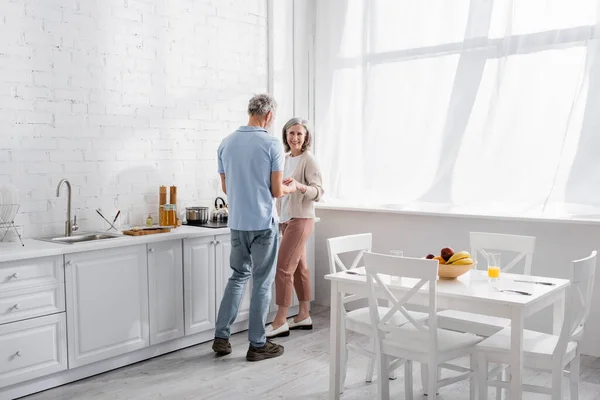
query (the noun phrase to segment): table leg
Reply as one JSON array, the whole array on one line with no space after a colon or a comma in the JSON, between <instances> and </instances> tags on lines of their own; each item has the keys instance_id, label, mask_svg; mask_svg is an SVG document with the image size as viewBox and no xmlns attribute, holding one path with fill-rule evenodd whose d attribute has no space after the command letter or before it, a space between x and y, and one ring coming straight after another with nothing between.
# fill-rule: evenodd
<instances>
[{"instance_id":1,"label":"table leg","mask_svg":"<svg viewBox=\"0 0 600 400\"><path fill-rule=\"evenodd\" d=\"M514 308L511 312L511 337L510 370L510 399L521 399L522 397L523 356L523 341L524 319L521 308Z\"/></svg>"},{"instance_id":2,"label":"table leg","mask_svg":"<svg viewBox=\"0 0 600 400\"><path fill-rule=\"evenodd\" d=\"M341 385L342 379L342 354L344 350L345 343L343 343L341 332L343 328L342 321L342 294L338 290L338 283L335 281L331 281L331 298L330 311L331 315L330 326L330 377L329 398L333 400L339 400L342 389Z\"/></svg>"},{"instance_id":3,"label":"table leg","mask_svg":"<svg viewBox=\"0 0 600 400\"><path fill-rule=\"evenodd\" d=\"M565 303L565 296L566 294L564 289L558 299L554 302L553 309L553 335L559 336L561 331L564 319Z\"/></svg>"}]
</instances>

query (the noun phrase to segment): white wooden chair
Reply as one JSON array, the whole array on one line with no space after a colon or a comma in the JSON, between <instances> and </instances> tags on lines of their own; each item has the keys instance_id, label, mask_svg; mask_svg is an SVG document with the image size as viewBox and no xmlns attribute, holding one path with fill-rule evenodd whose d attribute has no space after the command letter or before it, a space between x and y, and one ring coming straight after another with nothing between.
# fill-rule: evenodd
<instances>
[{"instance_id":1,"label":"white wooden chair","mask_svg":"<svg viewBox=\"0 0 600 400\"><path fill-rule=\"evenodd\" d=\"M372 243L372 233L365 233L327 239L327 244L329 259L330 273L351 270L356 268L362 266L361 262L365 253L371 251ZM365 382L372 382L375 365L375 353L374 348L375 344L374 333L371 323L368 306L346 312L345 308L342 316L346 330L355 332L372 338L370 349L365 349L350 343L346 343L346 351L343 357L343 373L342 382L345 382L347 366L348 350L353 351L366 357L369 359L366 375ZM355 257L351 265L347 268L338 255L352 252L358 252ZM344 304L365 298L357 295L349 295L344 297L343 302ZM397 360L391 373L386 375L392 379L396 379L393 370L402 364L404 360ZM420 320L427 317L427 314L415 312L411 312L412 317ZM398 316L393 322L399 325L406 323L408 321L402 316ZM383 307L378 307L382 315L388 312L389 308ZM344 336L347 334L343 332Z\"/></svg>"},{"instance_id":2,"label":"white wooden chair","mask_svg":"<svg viewBox=\"0 0 600 400\"><path fill-rule=\"evenodd\" d=\"M437 328L437 283L438 261L415 258L397 257L380 254L364 253L369 291L369 303L371 322L377 334L376 349L379 376L387 376L390 357L405 359L405 399L413 400L412 375L412 361L427 365L428 371L427 393L432 400L437 398L437 389L470 378L470 398L474 400L476 391L475 368L475 345L483 339L475 335L441 329ZM423 295L422 288L428 284L427 302L428 318L426 322L414 320L404 306L416 294ZM399 299L388 288L392 277L405 278L414 278L415 285ZM379 399L389 399L389 380L378 379ZM471 361L470 368L461 367L447 362L464 356L470 356ZM378 309L378 298L386 298L392 307L382 316ZM441 379L438 372L442 367L461 373L457 376ZM403 316L410 322L399 327L390 323L397 313Z\"/></svg>"},{"instance_id":3,"label":"white wooden chair","mask_svg":"<svg viewBox=\"0 0 600 400\"><path fill-rule=\"evenodd\" d=\"M511 261L501 268L502 272L507 272L511 270L522 261L523 261L525 275L530 275L533 255L535 247L535 237L492 233L470 232L471 255L473 260L476 262L479 254L487 256L487 250L496 250L507 252L517 253ZM439 312L439 326L445 329L455 330L461 332L465 332L474 333L481 336L488 337L498 332L511 324L509 319L488 316L453 310L445 310ZM487 263L483 261L483 269L487 268Z\"/></svg>"},{"instance_id":4,"label":"white wooden chair","mask_svg":"<svg viewBox=\"0 0 600 400\"><path fill-rule=\"evenodd\" d=\"M594 282L597 252L593 251L589 257L572 262L572 272L571 285L567 290L567 295L564 322L559 336L528 330L523 332L524 353L523 357L524 367L552 372L552 388L524 384L522 390L526 391L551 395L553 400L563 400L563 376L567 375L570 379L570 400L578 400L580 365L580 355L579 342L582 337L585 324L589 315ZM486 339L476 346L479 369L478 373L479 389L479 398L487 400L488 386L492 386L505 389L509 387L509 382L488 379L488 363L510 364L511 328L509 327ZM569 370L565 371L565 366L569 366Z\"/></svg>"}]
</instances>

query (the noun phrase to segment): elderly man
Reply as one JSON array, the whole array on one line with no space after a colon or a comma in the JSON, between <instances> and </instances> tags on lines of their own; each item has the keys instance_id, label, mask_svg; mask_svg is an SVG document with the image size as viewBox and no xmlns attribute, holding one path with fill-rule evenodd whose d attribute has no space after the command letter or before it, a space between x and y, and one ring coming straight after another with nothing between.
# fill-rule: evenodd
<instances>
[{"instance_id":1,"label":"elderly man","mask_svg":"<svg viewBox=\"0 0 600 400\"><path fill-rule=\"evenodd\" d=\"M284 347L266 340L265 325L270 303L279 243L277 214L274 199L295 191L297 187L283 185L284 155L282 144L267 132L266 128L270 126L274 117L276 103L270 95L261 94L252 97L248 106L249 122L224 139L218 149L218 166L223 191L228 195L229 209L229 224L232 247L230 259L232 274L228 281L218 313L213 350L219 355L226 355L232 352L229 341L231 324L235 321L246 283L252 275L253 283L250 303L248 336L250 343L246 357L248 361L257 361L280 356L284 351Z\"/></svg>"}]
</instances>

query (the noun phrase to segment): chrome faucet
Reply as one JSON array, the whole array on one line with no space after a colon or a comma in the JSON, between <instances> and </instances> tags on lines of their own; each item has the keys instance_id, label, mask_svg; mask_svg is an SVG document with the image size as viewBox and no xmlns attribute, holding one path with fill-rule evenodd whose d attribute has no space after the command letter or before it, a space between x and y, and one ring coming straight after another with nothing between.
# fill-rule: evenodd
<instances>
[{"instance_id":1,"label":"chrome faucet","mask_svg":"<svg viewBox=\"0 0 600 400\"><path fill-rule=\"evenodd\" d=\"M78 227L76 223L76 215L73 220L75 221L71 222L71 208L72 190L70 182L66 179L62 179L59 183L57 187L56 196L60 198L60 190L63 183L67 185L68 194L67 211L67 219L65 223L65 236L68 237L72 235L72 232L77 231Z\"/></svg>"}]
</instances>

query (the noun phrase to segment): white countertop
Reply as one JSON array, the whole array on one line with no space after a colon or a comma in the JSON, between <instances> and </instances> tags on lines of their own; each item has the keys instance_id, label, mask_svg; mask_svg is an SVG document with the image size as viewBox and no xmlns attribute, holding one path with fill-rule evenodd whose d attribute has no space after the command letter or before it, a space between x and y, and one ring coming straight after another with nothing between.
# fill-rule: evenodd
<instances>
[{"instance_id":1,"label":"white countertop","mask_svg":"<svg viewBox=\"0 0 600 400\"><path fill-rule=\"evenodd\" d=\"M125 236L108 239L72 244L53 243L32 239L23 239L24 246L17 242L4 243L0 242L0 262L12 261L67 254L90 251L141 244L152 243L171 240L203 237L210 236L228 234L230 233L229 228L207 228L187 226L181 226L166 233L154 234L139 236ZM87 232L76 232L75 235L85 234ZM315 218L315 222L319 222L321 218Z\"/></svg>"},{"instance_id":2,"label":"white countertop","mask_svg":"<svg viewBox=\"0 0 600 400\"><path fill-rule=\"evenodd\" d=\"M221 228L217 229L186 226L181 226L166 233L155 234L140 236L124 236L115 238L72 244L65 244L45 242L33 239L25 239L23 242L25 246L21 246L20 242L0 243L0 262L12 261L42 257L67 254L90 251L141 244L152 243L171 240L212 236L230 233L229 228ZM78 232L75 234L81 234L86 232Z\"/></svg>"}]
</instances>

